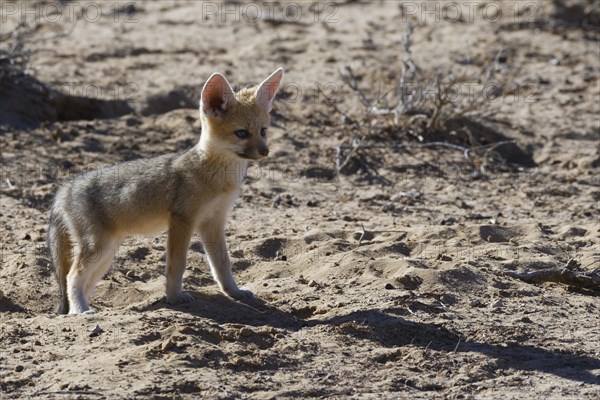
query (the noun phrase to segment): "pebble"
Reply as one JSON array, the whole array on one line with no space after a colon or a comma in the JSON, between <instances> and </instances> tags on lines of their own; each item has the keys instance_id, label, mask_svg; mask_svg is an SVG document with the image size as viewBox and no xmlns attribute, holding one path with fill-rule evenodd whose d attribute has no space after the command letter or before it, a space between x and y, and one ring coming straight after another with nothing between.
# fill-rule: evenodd
<instances>
[{"instance_id":1,"label":"pebble","mask_svg":"<svg viewBox=\"0 0 600 400\"><path fill-rule=\"evenodd\" d=\"M311 280L308 282L308 286L310 287L314 287L318 285L316 281L315 280Z\"/></svg>"},{"instance_id":2,"label":"pebble","mask_svg":"<svg viewBox=\"0 0 600 400\"><path fill-rule=\"evenodd\" d=\"M469 299L468 304L472 307L479 307L481 305L481 301L480 303L479 299L473 298L471 299Z\"/></svg>"},{"instance_id":3,"label":"pebble","mask_svg":"<svg viewBox=\"0 0 600 400\"><path fill-rule=\"evenodd\" d=\"M453 261L453 260L450 256L444 255L443 254L438 256L438 259L442 261Z\"/></svg>"},{"instance_id":4,"label":"pebble","mask_svg":"<svg viewBox=\"0 0 600 400\"><path fill-rule=\"evenodd\" d=\"M504 305L503 301L499 299L495 301L490 304L490 308L495 309L500 309Z\"/></svg>"},{"instance_id":5,"label":"pebble","mask_svg":"<svg viewBox=\"0 0 600 400\"><path fill-rule=\"evenodd\" d=\"M384 289L389 290L395 289L394 288L394 286L390 283L386 283L384 287Z\"/></svg>"},{"instance_id":6,"label":"pebble","mask_svg":"<svg viewBox=\"0 0 600 400\"><path fill-rule=\"evenodd\" d=\"M100 335L100 334L104 332L104 330L98 325L96 325L94 329L90 332L89 337L96 337Z\"/></svg>"},{"instance_id":7,"label":"pebble","mask_svg":"<svg viewBox=\"0 0 600 400\"><path fill-rule=\"evenodd\" d=\"M144 271L141 275L140 273L140 278L145 282L151 279L152 278L152 274L149 272L148 271Z\"/></svg>"},{"instance_id":8,"label":"pebble","mask_svg":"<svg viewBox=\"0 0 600 400\"><path fill-rule=\"evenodd\" d=\"M175 344L171 338L169 338L162 343L161 347L161 351L165 352L169 350L173 347L175 346Z\"/></svg>"},{"instance_id":9,"label":"pebble","mask_svg":"<svg viewBox=\"0 0 600 400\"><path fill-rule=\"evenodd\" d=\"M20 372L24 370L24 367L22 365L18 365L15 367L15 371L18 372Z\"/></svg>"},{"instance_id":10,"label":"pebble","mask_svg":"<svg viewBox=\"0 0 600 400\"><path fill-rule=\"evenodd\" d=\"M239 332L240 336L244 337L248 337L252 335L254 332L250 329L246 327L242 327Z\"/></svg>"}]
</instances>

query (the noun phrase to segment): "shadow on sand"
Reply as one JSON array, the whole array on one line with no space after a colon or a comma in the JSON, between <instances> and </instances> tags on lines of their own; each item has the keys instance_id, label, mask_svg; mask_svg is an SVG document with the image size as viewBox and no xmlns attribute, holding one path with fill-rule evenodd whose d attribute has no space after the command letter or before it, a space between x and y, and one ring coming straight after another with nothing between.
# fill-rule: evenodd
<instances>
[{"instance_id":1,"label":"shadow on sand","mask_svg":"<svg viewBox=\"0 0 600 400\"><path fill-rule=\"evenodd\" d=\"M367 340L385 347L398 347L414 345L438 351L456 352L477 352L496 359L498 369L510 369L536 371L552 374L571 380L600 386L600 377L591 372L600 369L600 360L592 357L550 350L526 344L490 344L462 340L463 335L438 325L411 321L379 310L354 311L348 314L327 319L304 319L269 305L261 300L255 299L246 304L232 300L223 295L217 294L211 295L195 293L197 300L190 304L174 307L158 302L144 309L148 310L170 308L186 312L199 317L210 319L218 323L234 323L255 326L269 326L294 332L306 327L324 325L340 327L339 333L351 336L359 340ZM460 337L460 344L457 348Z\"/></svg>"}]
</instances>

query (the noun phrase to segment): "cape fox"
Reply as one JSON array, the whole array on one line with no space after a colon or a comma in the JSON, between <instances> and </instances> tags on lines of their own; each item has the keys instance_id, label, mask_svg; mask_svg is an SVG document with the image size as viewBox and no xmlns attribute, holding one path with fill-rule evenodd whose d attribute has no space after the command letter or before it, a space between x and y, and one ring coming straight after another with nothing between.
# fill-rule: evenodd
<instances>
[{"instance_id":1,"label":"cape fox","mask_svg":"<svg viewBox=\"0 0 600 400\"><path fill-rule=\"evenodd\" d=\"M55 267L60 293L60 312L73 314L91 312L89 300L97 283L107 272L119 244L128 236L168 230L166 277L166 301L171 304L193 301L193 296L181 290L189 243L194 231L199 234L209 261L211 272L219 287L224 293L235 299L252 298L252 292L238 288L233 276L225 242L224 229L227 215L239 193L248 160L258 160L268 155L267 130L270 120L269 112L283 76L283 69L279 68L258 86L234 92L225 77L217 72L211 75L201 91L200 112L202 130L199 141L195 147L181 154L169 154L149 159L137 160L83 174L64 184L58 191L51 210L48 234L48 244Z\"/></svg>"}]
</instances>

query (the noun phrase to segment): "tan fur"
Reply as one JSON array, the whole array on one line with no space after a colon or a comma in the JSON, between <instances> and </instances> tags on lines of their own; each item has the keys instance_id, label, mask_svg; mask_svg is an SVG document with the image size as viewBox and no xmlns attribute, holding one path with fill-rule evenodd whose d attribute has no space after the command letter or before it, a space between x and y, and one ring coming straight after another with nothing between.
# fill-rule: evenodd
<instances>
[{"instance_id":1,"label":"tan fur","mask_svg":"<svg viewBox=\"0 0 600 400\"><path fill-rule=\"evenodd\" d=\"M173 304L194 300L192 296L182 291L182 279L185 268L187 251L192 234L198 232L205 248L213 276L223 292L237 299L252 297L250 292L239 289L233 277L225 241L224 228L228 212L239 193L249 159L260 159L268 154L266 139L260 135L261 128L268 128L270 106L284 71L279 69L256 88L246 89L234 94L223 75L215 74L207 81L202 92L201 110L202 132L199 143L193 148L181 154L170 154L150 159L138 160L87 173L64 184L57 193L51 212L48 243L55 266L61 295L60 312L78 313L89 312L89 300L96 284L108 270L120 243L130 235L149 234L168 229L166 301ZM234 132L241 129L249 131L249 137L241 140Z\"/></svg>"}]
</instances>

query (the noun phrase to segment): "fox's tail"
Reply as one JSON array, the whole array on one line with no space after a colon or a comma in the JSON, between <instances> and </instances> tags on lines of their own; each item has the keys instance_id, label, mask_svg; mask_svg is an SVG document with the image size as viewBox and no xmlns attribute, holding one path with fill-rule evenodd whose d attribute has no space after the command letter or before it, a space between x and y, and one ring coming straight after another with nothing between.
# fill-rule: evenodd
<instances>
[{"instance_id":1,"label":"fox's tail","mask_svg":"<svg viewBox=\"0 0 600 400\"><path fill-rule=\"evenodd\" d=\"M63 217L53 208L50 215L50 220L47 237L47 243L55 269L56 278L58 283L60 298L58 313L65 314L69 313L69 308L67 294L67 275L71 267L73 260L73 255L71 241Z\"/></svg>"}]
</instances>

